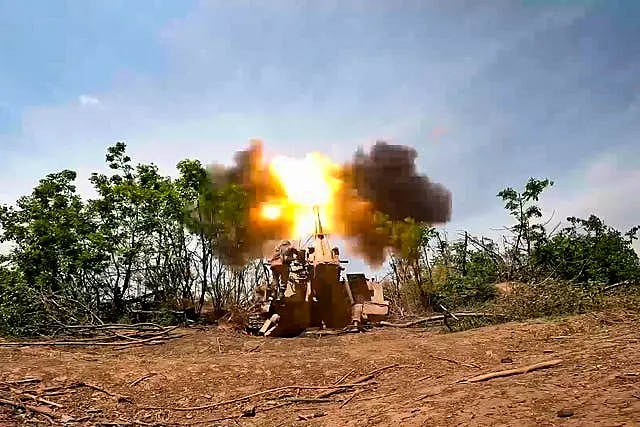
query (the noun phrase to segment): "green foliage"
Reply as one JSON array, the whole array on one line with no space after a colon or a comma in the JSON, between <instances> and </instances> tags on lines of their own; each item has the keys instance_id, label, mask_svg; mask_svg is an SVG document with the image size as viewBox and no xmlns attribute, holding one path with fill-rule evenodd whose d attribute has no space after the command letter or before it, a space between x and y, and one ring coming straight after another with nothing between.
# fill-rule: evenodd
<instances>
[{"instance_id":1,"label":"green foliage","mask_svg":"<svg viewBox=\"0 0 640 427\"><path fill-rule=\"evenodd\" d=\"M247 196L239 187L213 182L213 178L197 160L183 160L177 166L179 177L174 181L162 175L154 164L134 164L122 141L107 149L106 160L111 173L91 175L90 181L97 193L97 198L84 202L75 191L76 172L67 170L47 175L29 195L20 198L14 206L0 206L0 242L12 243L9 254L0 258L10 269L3 270L1 283L3 295L2 315L6 322L2 333L25 333L43 322L72 323L93 322L98 317L112 321L131 317L131 310L172 310L189 308L199 313L204 307L207 293L212 297L214 306L221 306L241 298L228 296L239 290L226 285L232 277L243 283L249 270L232 271L218 255L232 245L241 245ZM17 320L32 312L39 314L26 323ZM17 295L24 295L24 305L18 304Z\"/></svg>"},{"instance_id":2,"label":"green foliage","mask_svg":"<svg viewBox=\"0 0 640 427\"><path fill-rule=\"evenodd\" d=\"M448 307L469 307L486 302L496 296L496 289L493 284L498 276L497 266L487 253L479 250L464 250L464 242L456 242L453 246L453 255L451 259L455 268L453 274L449 274L439 286L436 294L438 302Z\"/></svg>"},{"instance_id":3,"label":"green foliage","mask_svg":"<svg viewBox=\"0 0 640 427\"><path fill-rule=\"evenodd\" d=\"M590 289L570 281L558 280L547 280L538 283L524 284L517 284L509 294L496 302L495 309L499 312L506 315L508 319L517 320L585 313L599 308L603 297L596 289Z\"/></svg>"},{"instance_id":4,"label":"green foliage","mask_svg":"<svg viewBox=\"0 0 640 427\"><path fill-rule=\"evenodd\" d=\"M43 308L33 288L27 285L19 271L7 268L0 267L0 335L15 336L33 335L39 330L44 321L44 317Z\"/></svg>"},{"instance_id":5,"label":"green foliage","mask_svg":"<svg viewBox=\"0 0 640 427\"><path fill-rule=\"evenodd\" d=\"M620 231L606 225L596 215L591 215L587 220L574 217L566 218L572 226L566 228L537 247L532 254L531 261L534 266L552 272L560 278L585 284L592 283L608 285L628 280L638 280L640 276L640 263L637 254L632 247L638 229L636 226L623 235Z\"/></svg>"},{"instance_id":6,"label":"green foliage","mask_svg":"<svg viewBox=\"0 0 640 427\"><path fill-rule=\"evenodd\" d=\"M450 242L445 232L408 221L394 225L401 252L391 261L395 286L389 287L394 295L403 295L409 306L430 310L438 310L440 303L449 308L468 308L482 306L497 301L495 307L518 319L531 317L578 313L597 308L605 287L621 282L634 284L640 280L640 262L632 246L640 227L635 227L624 234L608 226L593 214L587 220L573 217L566 218L570 225L554 235L549 235L542 221L543 213L537 204L545 190L554 184L551 180L530 178L521 192L509 187L497 194L516 223L508 228L512 234L511 238L505 238L503 245L465 233L462 238ZM513 292L499 298L495 284L506 280L523 282L516 285Z\"/></svg>"}]
</instances>

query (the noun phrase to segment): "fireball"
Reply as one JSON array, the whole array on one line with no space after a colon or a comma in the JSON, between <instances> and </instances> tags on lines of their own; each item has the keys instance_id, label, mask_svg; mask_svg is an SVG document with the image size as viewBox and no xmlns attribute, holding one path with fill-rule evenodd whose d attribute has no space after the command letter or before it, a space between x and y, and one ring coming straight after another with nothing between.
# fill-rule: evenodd
<instances>
[{"instance_id":1,"label":"fireball","mask_svg":"<svg viewBox=\"0 0 640 427\"><path fill-rule=\"evenodd\" d=\"M287 221L292 224L292 238L299 238L314 232L317 216L315 209L317 206L323 228L331 229L332 225L331 221L335 197L341 186L341 182L337 177L338 165L333 164L329 159L317 153L311 153L300 159L283 156L277 156L269 163L268 168L270 172L280 184L286 195L279 200L272 200L262 205L260 210L262 219L270 221Z\"/></svg>"}]
</instances>

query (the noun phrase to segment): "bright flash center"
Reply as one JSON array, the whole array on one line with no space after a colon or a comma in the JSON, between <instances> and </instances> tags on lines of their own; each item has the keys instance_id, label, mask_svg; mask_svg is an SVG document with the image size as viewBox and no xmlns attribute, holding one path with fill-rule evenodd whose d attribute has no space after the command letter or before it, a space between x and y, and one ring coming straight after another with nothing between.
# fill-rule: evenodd
<instances>
[{"instance_id":1,"label":"bright flash center","mask_svg":"<svg viewBox=\"0 0 640 427\"><path fill-rule=\"evenodd\" d=\"M327 221L332 205L333 197L339 186L339 181L332 176L333 166L329 160L316 153L308 155L301 159L297 159L281 156L274 158L270 165L270 169L282 186L286 194L286 199L280 204L269 204L262 207L262 216L267 219L273 220L281 217L283 211L282 207L287 206L287 212L292 212L293 218L286 218L293 222L294 237L299 237L308 234L313 233L316 219L315 206L320 207L321 219L324 226L330 226Z\"/></svg>"},{"instance_id":2,"label":"bright flash center","mask_svg":"<svg viewBox=\"0 0 640 427\"><path fill-rule=\"evenodd\" d=\"M289 201L297 205L308 207L327 205L330 201L332 192L330 182L329 169L326 161L318 155L314 154L309 154L303 159L294 159L282 156L276 157L271 164L272 170L283 186Z\"/></svg>"},{"instance_id":3,"label":"bright flash center","mask_svg":"<svg viewBox=\"0 0 640 427\"><path fill-rule=\"evenodd\" d=\"M267 219L271 220L275 220L281 216L282 210L280 206L276 205L264 205L262 208L262 216Z\"/></svg>"}]
</instances>

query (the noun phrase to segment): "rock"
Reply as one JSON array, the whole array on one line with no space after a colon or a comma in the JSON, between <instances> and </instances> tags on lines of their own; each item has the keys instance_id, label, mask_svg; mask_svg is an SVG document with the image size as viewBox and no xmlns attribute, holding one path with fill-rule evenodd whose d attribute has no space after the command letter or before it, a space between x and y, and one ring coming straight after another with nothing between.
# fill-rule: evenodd
<instances>
[{"instance_id":1,"label":"rock","mask_svg":"<svg viewBox=\"0 0 640 427\"><path fill-rule=\"evenodd\" d=\"M513 359L510 357L506 357L501 359L501 363L513 363Z\"/></svg>"},{"instance_id":2,"label":"rock","mask_svg":"<svg viewBox=\"0 0 640 427\"><path fill-rule=\"evenodd\" d=\"M574 413L571 409L565 408L560 410L557 413L557 417L561 418L565 418L570 417L574 415Z\"/></svg>"},{"instance_id":3,"label":"rock","mask_svg":"<svg viewBox=\"0 0 640 427\"><path fill-rule=\"evenodd\" d=\"M242 417L252 417L256 415L256 407L254 406L248 406L244 408Z\"/></svg>"}]
</instances>

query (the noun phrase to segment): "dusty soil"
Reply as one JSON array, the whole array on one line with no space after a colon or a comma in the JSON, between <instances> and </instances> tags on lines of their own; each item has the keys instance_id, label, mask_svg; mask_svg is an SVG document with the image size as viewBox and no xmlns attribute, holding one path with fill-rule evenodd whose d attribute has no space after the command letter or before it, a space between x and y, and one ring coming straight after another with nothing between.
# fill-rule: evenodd
<instances>
[{"instance_id":1,"label":"dusty soil","mask_svg":"<svg viewBox=\"0 0 640 427\"><path fill-rule=\"evenodd\" d=\"M160 345L121 349L92 347L70 348L34 347L0 348L0 382L36 377L41 383L15 385L11 387L31 390L60 407L47 406L56 425L73 418L68 425L220 425L263 426L317 425L338 426L411 426L488 425L531 426L640 425L640 319L621 314L602 313L549 322L512 323L453 333L430 330L385 328L359 334L287 339L249 337L235 331L216 329L181 329L182 337ZM317 396L327 390L282 390L207 409L175 410L212 404L287 385L328 386L349 374L343 383L353 383L366 373L395 364L399 364L375 373L373 380L325 398L323 402L303 402L300 398ZM559 358L562 364L542 370L475 383L458 382L480 374L518 367ZM46 425L45 418L0 404L0 425L19 425L38 419ZM116 396L84 386L47 392L43 389L80 382L92 384ZM244 410L255 406L255 416L240 417ZM6 400L13 398L6 385L0 392ZM559 417L558 411L569 410L566 417ZM230 415L236 419L214 421Z\"/></svg>"}]
</instances>

